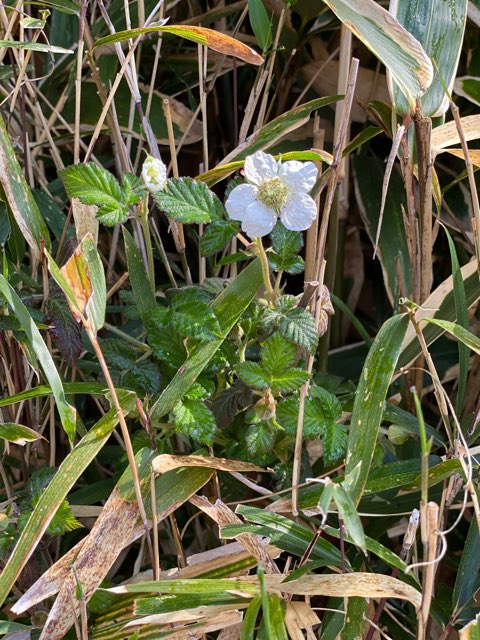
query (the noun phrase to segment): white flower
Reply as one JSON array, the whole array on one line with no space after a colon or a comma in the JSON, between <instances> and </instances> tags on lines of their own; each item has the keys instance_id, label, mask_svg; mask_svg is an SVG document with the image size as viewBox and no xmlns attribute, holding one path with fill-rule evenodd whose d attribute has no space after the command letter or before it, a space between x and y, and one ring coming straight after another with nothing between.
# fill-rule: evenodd
<instances>
[{"instance_id":1,"label":"white flower","mask_svg":"<svg viewBox=\"0 0 480 640\"><path fill-rule=\"evenodd\" d=\"M149 191L153 193L164 190L167 183L167 169L165 164L159 159L148 155L142 167L142 177L145 184Z\"/></svg>"},{"instance_id":2,"label":"white flower","mask_svg":"<svg viewBox=\"0 0 480 640\"><path fill-rule=\"evenodd\" d=\"M279 163L271 155L259 151L245 159L244 172L246 183L235 187L230 194L225 205L229 217L242 222L242 229L249 237L261 237L271 232L279 217L286 228L293 231L302 231L310 227L317 214L317 204L308 194L314 185L317 177L317 169L313 162L288 161Z\"/></svg>"}]
</instances>

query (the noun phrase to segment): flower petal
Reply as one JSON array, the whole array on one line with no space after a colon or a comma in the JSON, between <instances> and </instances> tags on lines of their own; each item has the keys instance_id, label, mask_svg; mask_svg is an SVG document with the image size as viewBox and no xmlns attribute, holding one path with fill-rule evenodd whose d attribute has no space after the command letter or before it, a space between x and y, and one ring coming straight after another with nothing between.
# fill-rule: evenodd
<instances>
[{"instance_id":1,"label":"flower petal","mask_svg":"<svg viewBox=\"0 0 480 640\"><path fill-rule=\"evenodd\" d=\"M296 193L291 195L282 209L280 218L286 228L293 231L302 231L308 229L317 216L317 206L314 200L309 196L303 193Z\"/></svg>"},{"instance_id":2,"label":"flower petal","mask_svg":"<svg viewBox=\"0 0 480 640\"><path fill-rule=\"evenodd\" d=\"M234 188L231 192L225 204L226 211L231 219L242 221L245 217L247 208L255 202L257 202L255 197L256 193L256 188L249 184L243 184Z\"/></svg>"},{"instance_id":3,"label":"flower petal","mask_svg":"<svg viewBox=\"0 0 480 640\"><path fill-rule=\"evenodd\" d=\"M313 187L317 178L318 174L317 166L312 162L288 161L281 164L279 171L279 176L290 191L293 192L308 193Z\"/></svg>"},{"instance_id":4,"label":"flower petal","mask_svg":"<svg viewBox=\"0 0 480 640\"><path fill-rule=\"evenodd\" d=\"M260 237L264 236L271 232L277 221L277 216L273 210L267 207L259 201L257 201L249 206L242 223L242 229L250 238Z\"/></svg>"},{"instance_id":5,"label":"flower petal","mask_svg":"<svg viewBox=\"0 0 480 640\"><path fill-rule=\"evenodd\" d=\"M278 173L278 165L274 157L261 151L257 151L256 153L246 158L244 165L244 173L247 180L251 183L258 186L262 184L266 180L276 177Z\"/></svg>"}]
</instances>

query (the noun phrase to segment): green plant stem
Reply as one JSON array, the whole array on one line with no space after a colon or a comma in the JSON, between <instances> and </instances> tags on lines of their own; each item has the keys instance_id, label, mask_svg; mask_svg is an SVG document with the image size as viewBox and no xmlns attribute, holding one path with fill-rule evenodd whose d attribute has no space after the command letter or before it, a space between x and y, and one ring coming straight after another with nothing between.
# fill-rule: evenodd
<instances>
[{"instance_id":1,"label":"green plant stem","mask_svg":"<svg viewBox=\"0 0 480 640\"><path fill-rule=\"evenodd\" d=\"M272 286L270 278L270 271L269 267L268 260L261 238L256 238L257 249L257 253L259 257L261 263L264 283L266 288L267 294L271 302L275 303L277 298L276 294Z\"/></svg>"},{"instance_id":2,"label":"green plant stem","mask_svg":"<svg viewBox=\"0 0 480 640\"><path fill-rule=\"evenodd\" d=\"M148 220L148 194L146 193L142 201L141 205L140 222L144 236L147 255L149 279L150 285L153 293L155 294L155 281L154 260L151 236Z\"/></svg>"},{"instance_id":3,"label":"green plant stem","mask_svg":"<svg viewBox=\"0 0 480 640\"><path fill-rule=\"evenodd\" d=\"M422 474L421 485L421 504L422 508L425 508L428 502L428 481L429 469L428 458L430 449L427 438L423 413L420 400L417 392L415 388L410 389L413 394L416 410L419 427L419 431L421 448L421 470Z\"/></svg>"}]
</instances>

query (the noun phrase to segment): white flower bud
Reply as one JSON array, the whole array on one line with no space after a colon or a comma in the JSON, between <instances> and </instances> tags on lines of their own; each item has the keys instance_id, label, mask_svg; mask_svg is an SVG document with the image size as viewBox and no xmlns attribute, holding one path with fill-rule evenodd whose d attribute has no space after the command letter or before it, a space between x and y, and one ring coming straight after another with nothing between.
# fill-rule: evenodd
<instances>
[{"instance_id":1,"label":"white flower bud","mask_svg":"<svg viewBox=\"0 0 480 640\"><path fill-rule=\"evenodd\" d=\"M167 183L167 170L166 166L162 161L147 154L147 157L143 165L142 172L142 177L145 184L149 191L153 193L164 190Z\"/></svg>"}]
</instances>

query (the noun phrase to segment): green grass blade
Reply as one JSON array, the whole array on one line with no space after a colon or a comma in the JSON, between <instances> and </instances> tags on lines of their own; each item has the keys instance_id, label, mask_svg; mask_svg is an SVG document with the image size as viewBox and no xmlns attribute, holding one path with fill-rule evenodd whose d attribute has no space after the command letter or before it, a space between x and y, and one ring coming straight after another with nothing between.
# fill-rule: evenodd
<instances>
[{"instance_id":1,"label":"green grass blade","mask_svg":"<svg viewBox=\"0 0 480 640\"><path fill-rule=\"evenodd\" d=\"M43 218L24 177L23 171L17 159L3 119L0 114L0 183L11 211L25 239L31 248L35 259L40 260L42 241L46 248L50 250L50 238L47 226ZM1 194L2 189L0 187L0 199L2 199Z\"/></svg>"},{"instance_id":2,"label":"green grass blade","mask_svg":"<svg viewBox=\"0 0 480 640\"><path fill-rule=\"evenodd\" d=\"M0 399L0 407L8 406L22 401L45 396L52 395L53 392L51 387L47 385L40 385L33 388L5 398ZM101 383L87 382L79 382L75 383L64 383L63 387L65 395L76 394L83 394L100 395L104 396L108 389L106 385Z\"/></svg>"},{"instance_id":3,"label":"green grass blade","mask_svg":"<svg viewBox=\"0 0 480 640\"><path fill-rule=\"evenodd\" d=\"M0 291L7 300L15 315L21 324L27 338L41 366L45 376L51 387L62 424L71 444L73 444L76 426L76 410L67 402L62 382L49 351L46 346L39 331L36 326L27 309L19 297L3 275L0 275Z\"/></svg>"},{"instance_id":4,"label":"green grass blade","mask_svg":"<svg viewBox=\"0 0 480 640\"><path fill-rule=\"evenodd\" d=\"M112 409L104 415L63 461L54 477L39 499L0 577L0 606L4 602L17 578L43 535L59 506L75 483L103 446L118 422L116 410ZM129 413L136 404L132 393L120 400L121 406L125 414Z\"/></svg>"},{"instance_id":5,"label":"green grass blade","mask_svg":"<svg viewBox=\"0 0 480 640\"><path fill-rule=\"evenodd\" d=\"M260 609L261 605L261 596L255 596L251 601L250 605L245 613L243 622L241 632L240 640L255 640L255 631L256 623Z\"/></svg>"},{"instance_id":6,"label":"green grass blade","mask_svg":"<svg viewBox=\"0 0 480 640\"><path fill-rule=\"evenodd\" d=\"M478 573L480 566L480 537L478 527L477 520L474 516L471 521L466 539L464 544L453 591L452 598L452 603L454 611L459 611L472 602L474 596L478 588Z\"/></svg>"},{"instance_id":7,"label":"green grass blade","mask_svg":"<svg viewBox=\"0 0 480 640\"><path fill-rule=\"evenodd\" d=\"M157 419L167 414L190 388L216 352L221 346L225 338L242 315L255 296L263 280L260 260L255 260L235 278L231 284L212 302L211 306L220 324L222 337L218 339L209 341L197 348L185 362L151 409L150 415L152 419Z\"/></svg>"},{"instance_id":8,"label":"green grass blade","mask_svg":"<svg viewBox=\"0 0 480 640\"><path fill-rule=\"evenodd\" d=\"M457 321L459 325L466 329L468 328L468 309L464 284L461 273L456 250L453 240L447 228L444 225L444 230L447 236L452 266L453 288L455 309ZM468 367L470 351L468 347L461 342L458 343L459 365L459 370L456 408L458 415L462 411L466 389L468 374Z\"/></svg>"},{"instance_id":9,"label":"green grass blade","mask_svg":"<svg viewBox=\"0 0 480 640\"><path fill-rule=\"evenodd\" d=\"M480 339L468 330L456 323L435 318L423 318L427 322L436 325L458 339L463 344L477 353L480 354Z\"/></svg>"},{"instance_id":10,"label":"green grass blade","mask_svg":"<svg viewBox=\"0 0 480 640\"><path fill-rule=\"evenodd\" d=\"M408 323L408 315L398 315L391 318L384 323L376 337L366 359L357 389L350 425L346 462L346 479L353 476L354 471L359 475L351 485L350 494L353 501L357 504L363 493L368 476L383 414L384 401L397 363L402 343ZM357 465L361 465L357 471Z\"/></svg>"},{"instance_id":11,"label":"green grass blade","mask_svg":"<svg viewBox=\"0 0 480 640\"><path fill-rule=\"evenodd\" d=\"M143 261L139 251L134 242L132 237L124 226L123 231L129 278L132 287L132 291L136 306L141 317L145 321L149 315L157 306L154 294L151 287Z\"/></svg>"}]
</instances>

